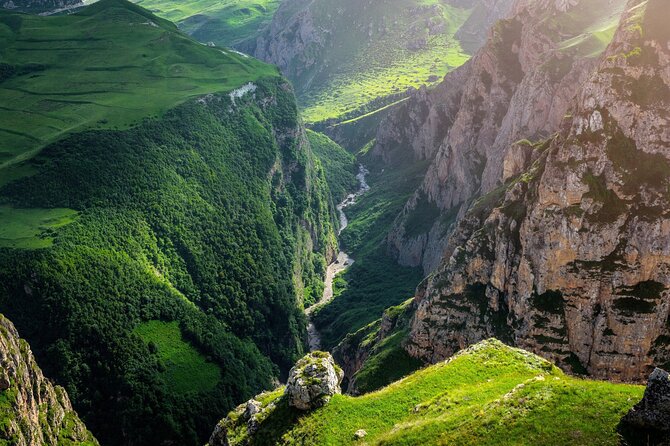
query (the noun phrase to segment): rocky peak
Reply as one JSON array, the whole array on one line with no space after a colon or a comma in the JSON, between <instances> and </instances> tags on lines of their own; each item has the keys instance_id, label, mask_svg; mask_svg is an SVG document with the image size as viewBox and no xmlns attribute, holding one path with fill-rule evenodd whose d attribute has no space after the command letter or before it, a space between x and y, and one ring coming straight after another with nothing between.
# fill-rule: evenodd
<instances>
[{"instance_id":1,"label":"rocky peak","mask_svg":"<svg viewBox=\"0 0 670 446\"><path fill-rule=\"evenodd\" d=\"M76 445L97 445L97 442L79 419L72 407L67 394L63 388L54 385L44 377L33 356L28 344L20 338L18 332L10 321L0 314L0 437L7 440L14 446L41 446L65 444Z\"/></svg>"},{"instance_id":2,"label":"rocky peak","mask_svg":"<svg viewBox=\"0 0 670 446\"><path fill-rule=\"evenodd\" d=\"M517 147L516 163L506 160L511 179L473 203L448 242L445 259L428 284L426 293L417 300L407 351L431 362L448 356L466 345L494 335L544 356L576 372L620 380L641 380L655 364L666 364L670 359L670 334L668 294L670 287L670 214L670 131L667 108L670 98L670 51L658 18L668 12L660 9L660 1L628 1L616 35L583 85L576 92L569 115L565 117L557 135L532 146L532 152Z\"/></svg>"}]
</instances>

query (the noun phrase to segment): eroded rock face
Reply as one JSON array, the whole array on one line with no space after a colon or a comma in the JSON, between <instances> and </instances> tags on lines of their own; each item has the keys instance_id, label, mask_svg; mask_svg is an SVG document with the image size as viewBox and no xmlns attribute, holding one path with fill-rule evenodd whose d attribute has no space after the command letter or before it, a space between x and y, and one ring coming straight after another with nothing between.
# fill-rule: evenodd
<instances>
[{"instance_id":1,"label":"eroded rock face","mask_svg":"<svg viewBox=\"0 0 670 446\"><path fill-rule=\"evenodd\" d=\"M440 263L455 223L463 218L466 211L476 197L490 192L501 185L510 159L508 152L513 143L522 139L538 140L547 137L558 130L564 117L574 100L578 86L584 83L597 63L597 58L581 50L564 50L564 42L585 32L591 19L572 28L561 25L562 21L572 20L552 0L542 1L520 1L516 3L514 16L495 24L486 44L467 65L447 75L443 83L433 91L419 91L380 126L373 153L386 163L395 155L407 157L410 152L415 159L427 159L432 161L421 187L408 202L388 238L389 249L402 265L423 267L426 273L433 271ZM420 235L406 229L406 223L413 215L430 215L429 230ZM606 3L612 12L620 11L625 0L617 0ZM573 8L587 7L590 2L583 2ZM440 212L425 212L435 207Z\"/></svg>"},{"instance_id":2,"label":"eroded rock face","mask_svg":"<svg viewBox=\"0 0 670 446\"><path fill-rule=\"evenodd\" d=\"M97 442L79 419L72 407L67 394L63 388L54 385L44 377L33 356L28 344L20 338L13 324L0 314L0 395L3 399L0 403L0 411L3 415L3 423L0 427L0 438L7 439L15 446L47 446L61 444L61 439L66 438L72 445L97 445Z\"/></svg>"},{"instance_id":3,"label":"eroded rock face","mask_svg":"<svg viewBox=\"0 0 670 446\"><path fill-rule=\"evenodd\" d=\"M509 180L505 186L494 189L472 205L449 239L444 260L429 282L425 293L415 300L416 309L406 350L412 355L431 362L444 359L466 346L495 335L583 374L622 380L643 380L654 365L670 361L670 325L668 321L670 306L670 128L668 108L670 101L670 37L660 18L668 14L663 0L630 0L611 44L580 88L556 136L525 148L510 149L499 159Z\"/></svg>"},{"instance_id":4,"label":"eroded rock face","mask_svg":"<svg viewBox=\"0 0 670 446\"><path fill-rule=\"evenodd\" d=\"M340 384L344 375L342 370L337 366L329 353L319 352L313 352L300 360L290 371L285 393L288 400L289 406L302 410L311 410L325 405L333 395L341 393Z\"/></svg>"},{"instance_id":5,"label":"eroded rock face","mask_svg":"<svg viewBox=\"0 0 670 446\"><path fill-rule=\"evenodd\" d=\"M654 446L665 446L670 445L670 378L669 373L657 367L649 378L643 399L630 410L621 420L618 430L623 437L625 446L647 445Z\"/></svg>"}]
</instances>

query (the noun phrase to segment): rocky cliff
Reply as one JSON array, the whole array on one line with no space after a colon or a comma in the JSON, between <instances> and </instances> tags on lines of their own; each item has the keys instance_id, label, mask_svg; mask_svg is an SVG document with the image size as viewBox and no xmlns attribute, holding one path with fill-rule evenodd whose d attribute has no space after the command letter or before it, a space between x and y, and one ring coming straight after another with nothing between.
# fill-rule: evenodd
<instances>
[{"instance_id":1,"label":"rocky cliff","mask_svg":"<svg viewBox=\"0 0 670 446\"><path fill-rule=\"evenodd\" d=\"M92 445L98 444L74 411L67 394L63 388L54 385L44 377L33 356L28 344L20 338L12 323L0 314L0 443L18 446Z\"/></svg>"},{"instance_id":2,"label":"rocky cliff","mask_svg":"<svg viewBox=\"0 0 670 446\"><path fill-rule=\"evenodd\" d=\"M460 133L458 124L452 126L446 147L437 154L434 171L422 188L442 209L456 205L478 186L483 195L463 216L447 243L444 260L415 301L416 310L406 348L411 355L433 362L449 356L464 346L493 335L540 354L578 372L620 380L643 380L653 365L670 361L670 336L668 292L670 285L670 130L667 107L670 102L670 33L664 23L668 15L664 0L628 1L613 39L595 66L588 60L563 64L556 52L543 66L558 64L562 82L549 84L543 69L523 78L503 119L497 127L485 113L473 144L448 144ZM526 36L522 26L517 52L523 73L529 41L536 45L548 44L542 33ZM483 158L481 182L474 186L466 181L473 166L460 160L479 156ZM536 144L510 141L523 135L538 141L555 126L557 134ZM567 5L557 1L554 15ZM489 113L497 104L485 101ZM577 15L584 2L573 6ZM555 86L537 90L538 85ZM525 101L527 109L516 107ZM486 141L486 150L477 150ZM455 169L464 165L471 170Z\"/></svg>"},{"instance_id":3,"label":"rocky cliff","mask_svg":"<svg viewBox=\"0 0 670 446\"><path fill-rule=\"evenodd\" d=\"M488 193L519 172L514 160L507 157L513 142L526 138L533 140L545 138L557 130L576 93L575 87L587 79L616 26L624 4L623 0L572 3L566 8L562 3L547 0L542 2L516 2L512 18L499 21L491 31L487 43L469 63L448 75L440 86L431 91L420 91L381 124L373 152L386 163L399 156L433 160L423 183L406 205L389 236L389 248L402 265L423 266L426 273L435 269L440 262L454 223L462 218L475 197ZM407 225L414 218L421 218L427 230L415 231Z\"/></svg>"}]
</instances>

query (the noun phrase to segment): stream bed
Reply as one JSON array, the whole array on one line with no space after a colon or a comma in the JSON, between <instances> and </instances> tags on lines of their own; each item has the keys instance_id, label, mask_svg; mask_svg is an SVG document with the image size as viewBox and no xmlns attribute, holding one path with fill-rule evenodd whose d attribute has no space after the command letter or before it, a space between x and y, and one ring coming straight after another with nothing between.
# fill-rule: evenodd
<instances>
[{"instance_id":1,"label":"stream bed","mask_svg":"<svg viewBox=\"0 0 670 446\"><path fill-rule=\"evenodd\" d=\"M318 331L311 320L311 314L317 306L325 305L332 300L334 296L333 289L333 282L335 277L354 263L354 260L345 252L340 250L336 259L327 268L326 275L324 281L324 290L322 298L316 303L305 310L309 322L307 326L309 350L314 351L319 350L321 346L321 339ZM348 225L348 219L344 211L348 207L356 203L356 199L370 189L366 181L366 177L369 172L361 163L356 177L359 182L359 189L354 193L349 194L337 207L340 221L340 227L338 231L338 237Z\"/></svg>"}]
</instances>

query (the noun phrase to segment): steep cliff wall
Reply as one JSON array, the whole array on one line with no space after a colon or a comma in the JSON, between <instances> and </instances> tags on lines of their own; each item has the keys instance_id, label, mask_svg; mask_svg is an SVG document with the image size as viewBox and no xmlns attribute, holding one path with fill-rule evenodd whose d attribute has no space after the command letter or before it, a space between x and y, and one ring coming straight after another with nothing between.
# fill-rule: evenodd
<instances>
[{"instance_id":1,"label":"steep cliff wall","mask_svg":"<svg viewBox=\"0 0 670 446\"><path fill-rule=\"evenodd\" d=\"M427 158L433 160L423 183L406 205L389 236L389 248L402 265L423 266L426 274L437 267L442 257L449 233L475 197L490 192L516 173L513 165L504 166L507 153L513 142L526 138L534 140L545 138L557 130L575 95L575 87L587 79L617 24L623 7L623 0L574 3L568 10L552 1L538 2L521 1L516 4L512 18L500 21L493 28L486 44L469 63L447 76L442 84L433 91L416 94L380 126L374 151L386 163L392 155L412 153L415 158ZM412 218L431 218L424 226L431 229L418 233L408 228Z\"/></svg>"},{"instance_id":2,"label":"steep cliff wall","mask_svg":"<svg viewBox=\"0 0 670 446\"><path fill-rule=\"evenodd\" d=\"M594 376L625 380L644 379L653 365L666 363L670 358L668 312L668 289L670 285L670 132L668 108L670 101L670 34L663 24L668 15L662 0L631 0L609 47L580 89L571 88L577 95L557 135L539 144L520 142L497 154L496 170L503 169L505 184L497 189L487 178L490 162L486 165L481 190L490 192L473 205L450 238L443 263L428 282L427 289L415 299L416 311L406 349L414 356L433 362L449 356L463 346L493 335L533 351L580 372L587 372ZM538 138L543 132L528 132L529 137ZM450 198L440 190L437 196Z\"/></svg>"},{"instance_id":3,"label":"steep cliff wall","mask_svg":"<svg viewBox=\"0 0 670 446\"><path fill-rule=\"evenodd\" d=\"M97 445L97 442L79 419L72 407L67 394L63 388L54 385L44 377L33 356L29 346L25 341L19 338L19 334L9 320L0 314L0 444L16 446Z\"/></svg>"}]
</instances>

